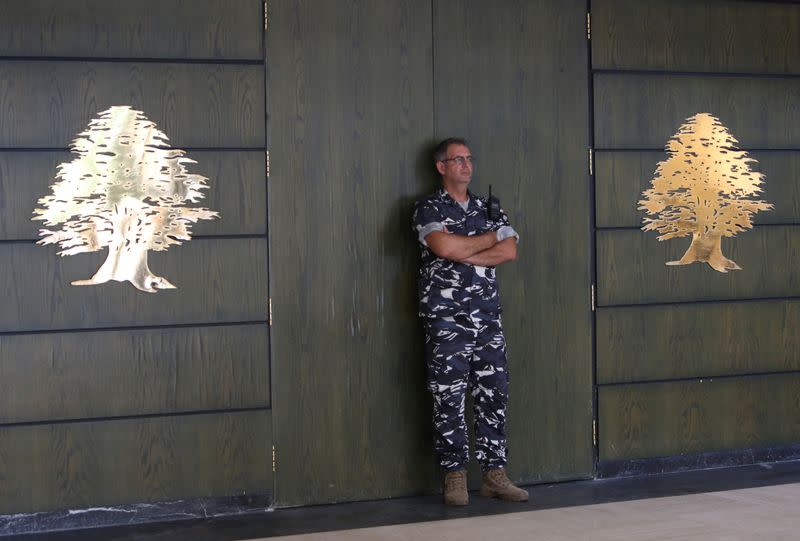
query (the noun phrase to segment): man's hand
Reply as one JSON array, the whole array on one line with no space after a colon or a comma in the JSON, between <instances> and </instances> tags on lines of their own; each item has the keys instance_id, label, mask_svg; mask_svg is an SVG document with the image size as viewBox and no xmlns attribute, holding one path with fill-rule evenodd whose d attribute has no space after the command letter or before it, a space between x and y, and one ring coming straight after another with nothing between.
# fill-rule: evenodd
<instances>
[{"instance_id":1,"label":"man's hand","mask_svg":"<svg viewBox=\"0 0 800 541\"><path fill-rule=\"evenodd\" d=\"M511 226L505 225L496 230L498 242L500 242L508 238L513 237L518 240L519 236L515 230Z\"/></svg>"}]
</instances>

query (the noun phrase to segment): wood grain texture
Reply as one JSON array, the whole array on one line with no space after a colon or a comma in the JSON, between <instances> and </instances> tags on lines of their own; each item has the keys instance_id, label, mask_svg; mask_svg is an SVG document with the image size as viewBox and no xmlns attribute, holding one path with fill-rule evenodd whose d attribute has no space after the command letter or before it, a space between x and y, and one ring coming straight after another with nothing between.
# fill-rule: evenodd
<instances>
[{"instance_id":1,"label":"wood grain texture","mask_svg":"<svg viewBox=\"0 0 800 541\"><path fill-rule=\"evenodd\" d=\"M775 447L797 442L800 438L800 374L700 380L601 387L598 393L600 446L600 460L614 460L670 456L744 448Z\"/></svg>"},{"instance_id":2,"label":"wood grain texture","mask_svg":"<svg viewBox=\"0 0 800 541\"><path fill-rule=\"evenodd\" d=\"M267 444L271 439L271 411L259 411L90 422L32 425L0 428L0 514L94 507L194 497L217 497L270 492L272 484L271 459Z\"/></svg>"},{"instance_id":3,"label":"wood grain texture","mask_svg":"<svg viewBox=\"0 0 800 541\"><path fill-rule=\"evenodd\" d=\"M724 239L722 245L723 254L737 262L743 270L721 274L702 262L684 266L666 266L665 262L679 259L689 246L691 238L682 238L659 242L656 234L633 230L600 230L597 235L597 277L599 306L626 304L640 304L710 300L788 297L800 296L800 276L794 271L800 264L800 229L796 226L758 226L731 239Z\"/></svg>"},{"instance_id":4,"label":"wood grain texture","mask_svg":"<svg viewBox=\"0 0 800 541\"><path fill-rule=\"evenodd\" d=\"M15 0L0 0L0 55L29 57L90 57L224 59L262 59L262 0L233 0L223 3L216 0L138 0L134 2L110 2L106 0L33 0L22 2Z\"/></svg>"},{"instance_id":5,"label":"wood grain texture","mask_svg":"<svg viewBox=\"0 0 800 541\"><path fill-rule=\"evenodd\" d=\"M172 145L179 147L197 147L256 148L264 146L264 72L261 66L185 64L75 62L34 62L0 61L0 148L66 148L98 113L114 105L129 105L141 111L168 136Z\"/></svg>"},{"instance_id":6,"label":"wood grain texture","mask_svg":"<svg viewBox=\"0 0 800 541\"><path fill-rule=\"evenodd\" d=\"M413 200L428 189L417 165L432 135L431 54L430 2L415 0L316 2L304 0L271 0L267 38L268 98L271 168L269 185L273 312L272 341L276 447L281 458L276 479L276 496L279 506L390 497L436 489L438 485L430 443L430 402L425 389L424 353L415 292L418 253L410 223Z\"/></svg>"},{"instance_id":7,"label":"wood grain texture","mask_svg":"<svg viewBox=\"0 0 800 541\"><path fill-rule=\"evenodd\" d=\"M794 105L800 100L800 78L784 78L776 77L750 78L742 77L598 73L594 76L595 147L599 149L661 149L687 118L699 112L708 112L718 117L745 149L800 148L800 132L795 128L800 122L800 109Z\"/></svg>"},{"instance_id":8,"label":"wood grain texture","mask_svg":"<svg viewBox=\"0 0 800 541\"><path fill-rule=\"evenodd\" d=\"M265 158L265 76L263 62L263 4L261 0L144 0L133 2L94 0L0 0L0 262L0 489L0 514L272 492L268 293L268 255ZM123 282L77 288L69 282L91 277L106 257L106 251L60 258L55 247L32 244L42 223L29 220L38 199L48 193L59 163L72 159L66 148L98 113L114 105L129 105L142 112L196 163L187 168L210 179L207 196L199 205L218 211L222 218L195 224L193 241L148 256L150 268L179 287L148 295Z\"/></svg>"},{"instance_id":9,"label":"wood grain texture","mask_svg":"<svg viewBox=\"0 0 800 541\"><path fill-rule=\"evenodd\" d=\"M468 138L477 163L471 189L485 195L491 185L520 235L518 260L499 269L501 297L505 308L503 319L508 347L511 394L509 409L509 472L517 481L534 482L579 478L592 474L591 430L592 396L590 285L590 237L587 157L588 137L586 50L582 24L585 20L585 2L511 1L495 4L478 1L451 0L434 2L434 41L437 138L459 135Z\"/></svg>"},{"instance_id":10,"label":"wood grain texture","mask_svg":"<svg viewBox=\"0 0 800 541\"><path fill-rule=\"evenodd\" d=\"M207 177L209 189L204 192L207 197L196 204L219 212L219 218L212 220L202 220L193 225L193 236L259 234L266 234L266 201L265 158L264 153L259 151L190 151L186 156L198 163L187 166L187 171ZM58 164L72 161L76 156L68 152L56 151L43 151L23 152L8 151L0 153L0 240L36 240L42 221L32 221L32 210L41 206L37 203L39 198L51 193L50 186L54 183Z\"/></svg>"},{"instance_id":11,"label":"wood grain texture","mask_svg":"<svg viewBox=\"0 0 800 541\"><path fill-rule=\"evenodd\" d=\"M71 286L70 281L92 277L105 259L108 250L63 258L56 255L57 248L29 243L0 243L0 259L5 263L0 274L0 288L6 301L0 307L0 331L25 331L127 326L194 324L222 322L267 321L266 239L195 239L181 246L175 246L165 252L150 252L148 261L152 271L172 282L177 288L152 294L139 291L128 283L111 282L93 286Z\"/></svg>"},{"instance_id":12,"label":"wood grain texture","mask_svg":"<svg viewBox=\"0 0 800 541\"><path fill-rule=\"evenodd\" d=\"M777 300L737 303L700 304L657 306L641 306L598 309L596 319L597 353L597 382L601 384L668 379L800 370L800 358L795 354L800 348L800 300Z\"/></svg>"},{"instance_id":13,"label":"wood grain texture","mask_svg":"<svg viewBox=\"0 0 800 541\"><path fill-rule=\"evenodd\" d=\"M796 4L768 2L735 2L721 0L592 0L592 63L594 69L623 69L798 74L800 70L800 56L796 54L800 46L800 7Z\"/></svg>"},{"instance_id":14,"label":"wood grain texture","mask_svg":"<svg viewBox=\"0 0 800 541\"><path fill-rule=\"evenodd\" d=\"M268 334L266 324L235 326L203 327L0 336L0 423L36 422L57 420L156 414L238 408L265 407L269 405Z\"/></svg>"},{"instance_id":15,"label":"wood grain texture","mask_svg":"<svg viewBox=\"0 0 800 541\"><path fill-rule=\"evenodd\" d=\"M599 151L595 153L596 227L641 227L644 212L637 210L642 191L649 188L658 162L667 159L666 153L657 151ZM800 176L800 152L786 151L751 152L750 157L760 162L752 167L754 171L762 172L766 177L762 192L757 198L773 203L775 209L754 215L754 224L800 224L800 185L797 181Z\"/></svg>"}]
</instances>

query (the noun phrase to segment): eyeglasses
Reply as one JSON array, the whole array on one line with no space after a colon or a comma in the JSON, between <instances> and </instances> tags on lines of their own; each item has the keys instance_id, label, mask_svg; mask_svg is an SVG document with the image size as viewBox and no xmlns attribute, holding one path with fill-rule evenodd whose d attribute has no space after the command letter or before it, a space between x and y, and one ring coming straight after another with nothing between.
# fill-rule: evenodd
<instances>
[{"instance_id":1,"label":"eyeglasses","mask_svg":"<svg viewBox=\"0 0 800 541\"><path fill-rule=\"evenodd\" d=\"M456 165L461 166L468 162L471 164L475 161L475 158L471 155L465 157L463 156L457 156L457 157L440 160L443 163L453 161Z\"/></svg>"}]
</instances>

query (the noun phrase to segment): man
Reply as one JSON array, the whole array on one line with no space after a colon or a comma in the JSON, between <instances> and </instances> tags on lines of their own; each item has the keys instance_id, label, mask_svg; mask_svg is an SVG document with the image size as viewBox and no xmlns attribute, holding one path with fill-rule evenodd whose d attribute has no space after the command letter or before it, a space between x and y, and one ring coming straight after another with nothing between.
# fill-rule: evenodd
<instances>
[{"instance_id":1,"label":"man","mask_svg":"<svg viewBox=\"0 0 800 541\"><path fill-rule=\"evenodd\" d=\"M428 363L428 385L434 399L433 418L436 451L440 464L445 471L444 500L447 505L467 505L468 499L465 465L470 457L464 411L466 388L471 384L474 407L476 457L484 473L480 495L512 501L527 501L528 493L512 484L505 473L506 456L505 412L508 393L508 378L504 337L501 325L501 309L495 276L495 266L516 259L518 237L502 210L490 220L486 201L467 190L473 174L473 157L466 142L458 137L441 141L434 152L435 166L442 179L442 189L416 203L413 220L422 251L419 285L420 313L425 328Z\"/></svg>"}]
</instances>

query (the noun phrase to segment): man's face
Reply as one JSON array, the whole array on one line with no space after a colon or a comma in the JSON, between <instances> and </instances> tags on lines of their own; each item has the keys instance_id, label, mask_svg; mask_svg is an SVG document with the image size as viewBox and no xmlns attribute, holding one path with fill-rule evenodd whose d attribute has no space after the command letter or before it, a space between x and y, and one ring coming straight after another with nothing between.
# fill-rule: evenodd
<instances>
[{"instance_id":1,"label":"man's face","mask_svg":"<svg viewBox=\"0 0 800 541\"><path fill-rule=\"evenodd\" d=\"M470 150L467 146L459 144L451 144L447 150L447 157L443 160L436 163L437 169L441 175L444 184L453 186L462 185L468 185L471 180L473 172L472 154Z\"/></svg>"}]
</instances>

